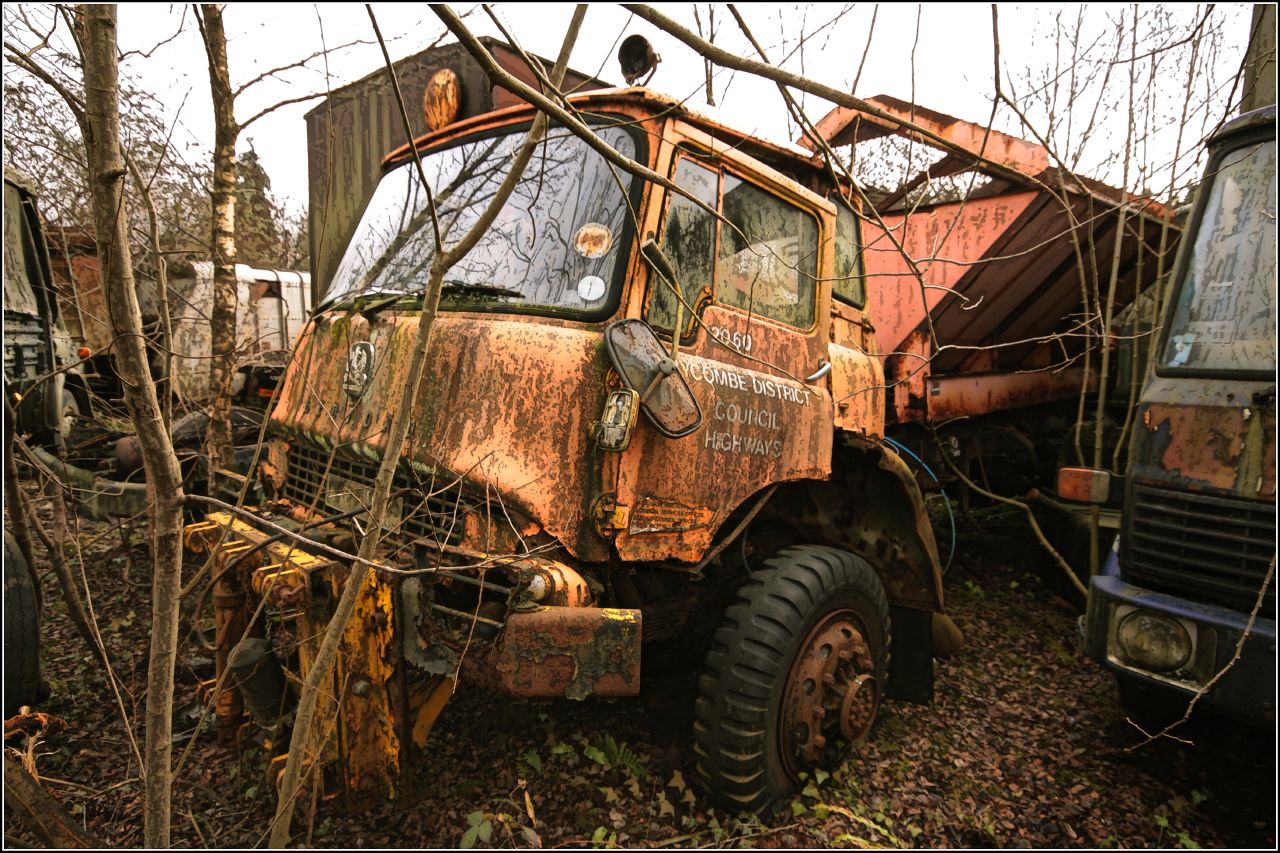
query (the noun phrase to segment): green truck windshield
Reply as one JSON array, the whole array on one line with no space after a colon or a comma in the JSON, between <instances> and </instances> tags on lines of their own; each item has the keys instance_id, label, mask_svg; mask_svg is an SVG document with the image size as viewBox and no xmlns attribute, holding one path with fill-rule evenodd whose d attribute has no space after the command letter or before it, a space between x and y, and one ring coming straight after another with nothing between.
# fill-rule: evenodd
<instances>
[{"instance_id":1,"label":"green truck windshield","mask_svg":"<svg viewBox=\"0 0 1280 853\"><path fill-rule=\"evenodd\" d=\"M625 259L630 174L613 168L583 141L561 129L552 129L534 154L526 172L484 236L463 260L446 274L442 308L562 309L570 313L593 314L605 309L616 286L619 259ZM415 165L410 161L383 176L333 277L328 302L335 303L363 295L420 293L426 287L435 245L433 224ZM484 137L425 155L422 160L427 180L432 184L441 234L446 247L461 239L480 216L507 173L527 131L523 128L505 135ZM598 136L628 158L636 158L636 142L626 130L606 127L596 129Z\"/></svg>"},{"instance_id":2,"label":"green truck windshield","mask_svg":"<svg viewBox=\"0 0 1280 853\"><path fill-rule=\"evenodd\" d=\"M1272 140L1233 150L1223 159L1211 182L1203 216L1189 249L1191 255L1180 283L1161 366L1176 369L1255 372L1276 370L1277 284L1276 206L1276 142Z\"/></svg>"}]
</instances>

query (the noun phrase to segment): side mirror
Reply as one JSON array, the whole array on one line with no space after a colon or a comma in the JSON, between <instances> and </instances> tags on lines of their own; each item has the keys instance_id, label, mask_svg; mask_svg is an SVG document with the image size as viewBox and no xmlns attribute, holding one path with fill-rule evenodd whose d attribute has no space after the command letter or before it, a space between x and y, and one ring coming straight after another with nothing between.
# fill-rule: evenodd
<instances>
[{"instance_id":1,"label":"side mirror","mask_svg":"<svg viewBox=\"0 0 1280 853\"><path fill-rule=\"evenodd\" d=\"M622 319L608 326L604 333L605 349L612 365L627 388L638 394L638 401L645 414L658 430L668 437L681 437L692 433L700 425L702 416L697 401L675 362L649 326L639 319Z\"/></svg>"}]
</instances>

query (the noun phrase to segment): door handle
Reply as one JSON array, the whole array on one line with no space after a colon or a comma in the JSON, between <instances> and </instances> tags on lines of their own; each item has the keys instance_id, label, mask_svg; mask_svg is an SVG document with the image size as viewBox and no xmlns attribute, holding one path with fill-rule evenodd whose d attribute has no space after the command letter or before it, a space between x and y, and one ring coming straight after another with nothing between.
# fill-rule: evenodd
<instances>
[{"instance_id":1,"label":"door handle","mask_svg":"<svg viewBox=\"0 0 1280 853\"><path fill-rule=\"evenodd\" d=\"M805 379L806 384L814 383L825 377L832 370L832 363L826 359L821 359L818 367L816 371Z\"/></svg>"}]
</instances>

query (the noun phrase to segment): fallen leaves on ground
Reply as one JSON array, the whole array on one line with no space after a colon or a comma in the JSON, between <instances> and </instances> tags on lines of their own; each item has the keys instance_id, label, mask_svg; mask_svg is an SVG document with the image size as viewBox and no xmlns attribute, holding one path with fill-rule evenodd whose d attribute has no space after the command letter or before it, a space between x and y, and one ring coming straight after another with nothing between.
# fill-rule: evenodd
<instances>
[{"instance_id":1,"label":"fallen leaves on ground","mask_svg":"<svg viewBox=\"0 0 1280 853\"><path fill-rule=\"evenodd\" d=\"M332 847L538 846L973 847L1274 847L1274 734L1209 720L1179 733L1190 745L1166 739L1126 752L1144 738L1123 716L1110 675L1075 649L1077 607L1038 575L1055 570L1014 517L995 513L962 520L960 550L946 580L948 609L967 637L956 657L936 665L935 700L927 706L886 702L877 733L839 768L805 779L797 796L767 817L735 816L710 807L696 786L690 735L697 674L676 648L646 649L644 694L636 700L524 703L462 689L435 728L420 792L349 815L337 800L318 804L309 843ZM42 779L108 845L140 845L142 797L130 734L119 720L123 705L140 745L149 619L148 554L141 527L83 524L79 534L96 618L113 659L119 699L65 616L52 577L45 574L44 668L55 694L40 710L65 719L67 729L45 731L36 756ZM174 785L174 845L250 846L262 843L275 805L261 752L221 744L211 730L196 741ZM213 665L207 654L190 648L179 666L175 758L184 748L198 712L196 686Z\"/></svg>"}]
</instances>

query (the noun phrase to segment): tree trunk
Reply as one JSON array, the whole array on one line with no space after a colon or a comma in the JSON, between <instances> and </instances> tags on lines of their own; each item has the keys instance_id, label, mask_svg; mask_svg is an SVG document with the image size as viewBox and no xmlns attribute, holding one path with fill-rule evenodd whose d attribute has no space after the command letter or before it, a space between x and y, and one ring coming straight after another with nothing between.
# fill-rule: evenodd
<instances>
[{"instance_id":1,"label":"tree trunk","mask_svg":"<svg viewBox=\"0 0 1280 853\"><path fill-rule=\"evenodd\" d=\"M86 141L97 246L110 323L116 339L115 354L124 394L139 440L150 497L150 541L153 564L151 640L147 691L144 760L144 837L146 847L170 846L171 722L182 565L182 509L184 498L180 470L162 414L149 368L122 203L125 173L120 144L116 19L116 6L85 4L77 9L83 47L87 121L90 132Z\"/></svg>"},{"instance_id":2,"label":"tree trunk","mask_svg":"<svg viewBox=\"0 0 1280 853\"><path fill-rule=\"evenodd\" d=\"M1276 103L1276 6L1270 3L1254 3L1248 46L1242 69L1244 76L1243 95L1240 106L1240 113L1246 112Z\"/></svg>"},{"instance_id":3,"label":"tree trunk","mask_svg":"<svg viewBox=\"0 0 1280 853\"><path fill-rule=\"evenodd\" d=\"M221 4L201 4L201 29L207 55L215 125L215 141L212 178L212 242L214 273L214 297L211 315L211 349L207 444L211 488L214 482L214 470L230 466L233 458L233 442L231 420L231 388L236 369L237 278L235 268L237 256L235 228L237 170L236 147L239 129L234 116L235 95L231 89Z\"/></svg>"},{"instance_id":4,"label":"tree trunk","mask_svg":"<svg viewBox=\"0 0 1280 853\"><path fill-rule=\"evenodd\" d=\"M38 575L34 570L35 565L32 533L21 495L14 451L17 414L6 399L3 415L3 425L4 481L3 486L4 502L10 509L9 527L27 565L32 568L32 579L36 592L38 604L43 608L43 592Z\"/></svg>"},{"instance_id":5,"label":"tree trunk","mask_svg":"<svg viewBox=\"0 0 1280 853\"><path fill-rule=\"evenodd\" d=\"M357 555L365 560L374 559L387 518L393 480L409 430L410 417L424 371L443 279L450 268L460 261L488 229L523 174L547 126L547 115L538 113L506 177L470 230L449 251L437 245L423 300L423 307L399 404L393 412L386 452L379 466L370 501L369 528L362 541ZM319 753L319 744L313 745L316 707L321 685L327 681L336 661L339 645L370 567L363 562L355 562L352 567L341 596L303 685L280 786L279 799L268 842L273 849L287 846L306 756ZM562 83L570 54L585 15L586 5L578 4L550 78L556 90ZM375 21L373 21L406 126L408 121L395 72Z\"/></svg>"}]
</instances>

